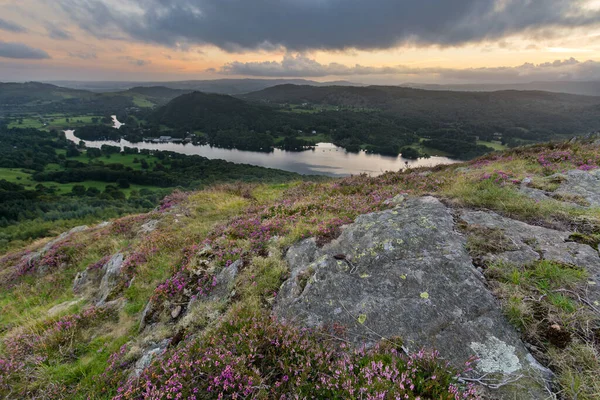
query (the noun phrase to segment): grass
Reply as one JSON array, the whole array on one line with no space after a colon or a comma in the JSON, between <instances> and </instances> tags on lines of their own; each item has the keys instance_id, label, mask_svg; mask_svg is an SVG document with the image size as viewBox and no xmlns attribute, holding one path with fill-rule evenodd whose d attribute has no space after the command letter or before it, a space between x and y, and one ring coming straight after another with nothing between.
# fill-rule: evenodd
<instances>
[{"instance_id":1,"label":"grass","mask_svg":"<svg viewBox=\"0 0 600 400\"><path fill-rule=\"evenodd\" d=\"M497 141L484 141L478 140L477 143L479 145L483 145L491 148L497 151L502 151L507 149L508 147L504 145Z\"/></svg>"},{"instance_id":2,"label":"grass","mask_svg":"<svg viewBox=\"0 0 600 400\"><path fill-rule=\"evenodd\" d=\"M49 130L54 129L61 130L74 128L78 126L89 125L95 123L91 120L95 118L99 119L96 123L100 124L102 117L94 115L80 115L72 116L61 114L48 114L41 116L30 116L21 118L22 123L19 123L19 119L15 119L10 122L8 126L10 128L34 128L44 130Z\"/></svg>"},{"instance_id":3,"label":"grass","mask_svg":"<svg viewBox=\"0 0 600 400\"><path fill-rule=\"evenodd\" d=\"M155 106L155 104L147 99L145 96L137 94L133 96L133 102L137 107L144 108L151 108Z\"/></svg>"},{"instance_id":4,"label":"grass","mask_svg":"<svg viewBox=\"0 0 600 400\"><path fill-rule=\"evenodd\" d=\"M168 354L173 355L200 340L218 340L214 333L226 328L232 337L242 331L235 319L241 314L252 317L269 315L274 296L288 272L282 253L287 246L300 239L313 235L323 242L333 239L341 226L351 221L358 215L386 208L382 202L400 193L414 195L433 194L456 206L488 209L516 219L544 224L564 223L568 227L586 227L570 239L592 245L597 244L600 224L594 224L600 212L593 208L577 208L555 199L536 202L518 191L521 180L528 176L537 184L552 188L560 184L548 178L557 171L579 167L576 156L586 163L596 156L583 149L571 148L574 155L559 162L554 148L542 147L497 154L466 164L388 173L376 178L361 176L317 183L291 183L276 185L227 184L188 194L175 193L166 200L161 210L146 215L121 218L105 231L80 233L72 259L52 273L24 277L15 287L5 288L0 278L0 340L14 334L24 327L35 327L42 333L50 320L47 313L52 306L76 299L71 290L74 274L120 250L126 257L126 278L117 291L126 303L118 318L95 326L95 336L77 332L79 343L72 349L73 358L34 369L35 389L61 387L98 398L108 397L101 387L115 388L119 380L105 382L101 376L109 362L107 356L128 342L124 361L151 341L192 335ZM544 260L527 265L493 264L484 273L501 302L508 319L522 332L524 339L543 350L535 356L555 371L561 395L566 398L593 399L598 392L597 377L600 373L594 328L599 322L583 301L588 278L587 272L576 266ZM228 261L241 258L242 262L229 299L196 302L182 319L175 321L170 312L180 303L187 307L191 289L197 281L218 274ZM464 226L467 230L469 251L475 257L511 250L512 245L500 230ZM158 297L159 288L175 277L184 277L183 290L171 296ZM150 322L155 326L138 334L138 321L150 298L154 303ZM137 234L140 225L152 219L159 220L157 230L145 235ZM2 174L13 180L26 180L28 171L2 170ZM133 156L115 155L103 162L117 162L134 167ZM87 306L83 303L63 312L68 315L79 312ZM267 379L279 379L278 375L265 368ZM0 263L0 271L6 270L11 263ZM277 327L274 322L266 321L269 327Z\"/></svg>"},{"instance_id":5,"label":"grass","mask_svg":"<svg viewBox=\"0 0 600 400\"><path fill-rule=\"evenodd\" d=\"M27 172L21 169L0 168L0 180L4 179L10 182L22 185L27 189L34 189L39 183L49 188L55 189L57 194L68 194L72 192L72 186L81 185L87 188L92 187L96 188L103 192L107 185L115 185L115 183L88 180L81 182L64 183L52 182L40 182L33 180L31 172ZM130 196L132 191L144 189L155 189L155 187L146 185L131 184L129 188L121 188L120 190L128 197ZM52 169L59 168L56 164L49 167Z\"/></svg>"},{"instance_id":6,"label":"grass","mask_svg":"<svg viewBox=\"0 0 600 400\"><path fill-rule=\"evenodd\" d=\"M596 399L600 389L597 378L600 373L600 364L597 349L594 344L597 339L594 330L600 319L582 300L586 297L587 272L575 266L544 260L522 266L499 263L492 265L486 272L486 276L492 283L495 292L502 301L504 310L510 322L520 330L527 341L544 350L545 361L555 371L560 388L562 398L591 400Z\"/></svg>"}]
</instances>

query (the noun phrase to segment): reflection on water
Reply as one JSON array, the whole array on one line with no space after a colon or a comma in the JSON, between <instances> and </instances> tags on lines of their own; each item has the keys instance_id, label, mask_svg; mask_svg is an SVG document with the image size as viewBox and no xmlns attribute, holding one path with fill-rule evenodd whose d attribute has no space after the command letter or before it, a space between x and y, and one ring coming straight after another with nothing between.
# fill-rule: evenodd
<instances>
[{"instance_id":1,"label":"reflection on water","mask_svg":"<svg viewBox=\"0 0 600 400\"><path fill-rule=\"evenodd\" d=\"M434 166L441 164L450 164L458 161L444 157L432 157L428 159L410 160L399 157L393 157L364 153L350 153L330 143L319 143L314 150L309 150L301 152L290 152L277 149L270 153L256 152L217 148L206 145L198 146L190 144L172 143L152 143L148 142L132 143L122 139L120 142L112 141L86 141L86 147L98 148L105 144L115 146L154 150L170 151L190 155L199 155L211 159L222 159L227 161L278 169L304 174L313 174L333 176L345 176L366 173L370 175L378 175L387 171L397 171L406 167L406 161L410 167ZM74 135L74 130L69 130L65 132L67 139L77 143L81 140Z\"/></svg>"}]
</instances>

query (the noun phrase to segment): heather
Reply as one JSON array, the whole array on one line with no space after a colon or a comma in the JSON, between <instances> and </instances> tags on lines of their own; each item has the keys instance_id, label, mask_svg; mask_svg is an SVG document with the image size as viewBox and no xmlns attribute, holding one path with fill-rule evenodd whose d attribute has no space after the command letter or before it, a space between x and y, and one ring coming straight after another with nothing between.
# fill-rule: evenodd
<instances>
[{"instance_id":1,"label":"heather","mask_svg":"<svg viewBox=\"0 0 600 400\"><path fill-rule=\"evenodd\" d=\"M234 314L217 330L202 338L189 340L182 346L165 354L162 361L153 365L140 376L128 380L118 391L117 400L144 398L160 399L165 398L197 399L210 397L219 398L273 398L282 399L305 398L355 399L478 399L472 386L459 383L459 374L442 361L437 353L423 350L409 355L404 354L399 343L388 341L370 349L349 349L344 340L332 334L337 332L299 330L278 322L268 315L242 316ZM118 362L109 369L108 374L118 372ZM471 370L467 364L464 370Z\"/></svg>"},{"instance_id":2,"label":"heather","mask_svg":"<svg viewBox=\"0 0 600 400\"><path fill-rule=\"evenodd\" d=\"M270 312L282 283L289 278L289 269L283 257L289 245L313 236L320 247L336 239L345 227L361 215L393 208L396 196L433 195L455 209L489 210L534 225L573 230L572 241L597 246L600 229L600 213L580 198L555 195L541 200L528 197L521 189L526 187L554 194L565 178L560 176L570 170L593 171L600 165L600 147L578 142L534 146L497 153L463 164L385 173L376 177L362 175L327 181L274 184L221 184L196 192L173 192L151 213L129 215L53 241L42 240L0 257L0 396L34 398L96 398L219 398L293 398L436 399L477 398L473 388L466 384L469 366L449 364L432 348L406 353L401 338L383 338L379 344L366 348L352 346L339 326L310 331L272 318ZM591 383L600 371L593 301L587 304L583 284L590 279L580 268L559 264L480 264L510 322L540 350L539 357L556 375L556 393L565 398L595 398ZM97 304L93 286L74 291L74 280L85 272L90 280L100 279L104 267L116 253L123 254L123 264L106 304ZM485 254L510 250L513 245L498 230L472 229L466 232L468 249L476 263ZM542 327L547 316L562 327L572 339L566 346L550 341ZM135 379L132 374L136 362L152 343L169 343ZM239 271L225 289L218 287L219 276L235 268Z\"/></svg>"}]
</instances>

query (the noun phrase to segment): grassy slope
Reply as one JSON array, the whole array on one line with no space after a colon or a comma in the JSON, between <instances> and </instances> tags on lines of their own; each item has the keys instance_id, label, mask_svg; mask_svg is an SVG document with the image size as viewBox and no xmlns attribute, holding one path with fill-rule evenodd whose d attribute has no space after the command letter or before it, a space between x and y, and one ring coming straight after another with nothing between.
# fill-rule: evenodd
<instances>
[{"instance_id":1,"label":"grassy slope","mask_svg":"<svg viewBox=\"0 0 600 400\"><path fill-rule=\"evenodd\" d=\"M146 155L136 154L138 155L120 153L111 155L108 159L105 155L93 161L103 161L105 164L116 163L122 164L126 167L130 167L137 171L142 169L140 163L134 163L135 157L139 160L146 159L151 167L156 163L160 161L157 157ZM40 182L35 181L32 177L34 171L17 168L0 168L0 179L4 179L11 182L23 185L27 189L34 189ZM87 180L83 182L72 183L42 182L43 185L51 188L55 188L59 194L65 194L71 192L74 185L82 185L86 187L94 187L102 191L109 185L114 185L114 183ZM129 188L122 190L128 197L132 190L139 190L144 188L153 189L153 187L144 185L131 184ZM67 158L87 164L90 160L84 152L78 156ZM51 164L46 167L46 171L61 170L60 166L56 164Z\"/></svg>"},{"instance_id":2,"label":"grassy slope","mask_svg":"<svg viewBox=\"0 0 600 400\"><path fill-rule=\"evenodd\" d=\"M0 358L8 352L7 340L25 332L47 332L51 322L57 319L46 314L52 306L77 299L71 289L74 275L106 256L120 250L129 255L144 254L142 260L135 265L133 283L122 292L126 302L123 310L116 316L100 318L91 326L75 330L79 343L75 348L67 341L61 344L74 355L67 358L57 355L53 346L40 351L49 361L31 367L35 377L28 381L13 377L13 387L21 389L25 386L33 393L49 386L59 391L76 389L79 399L87 396L106 398L108 394L103 388L107 383L98 377L106 368L109 355L116 352L121 344L129 342L129 353L142 343L137 330L141 311L158 286L176 272L185 250L209 242L215 254L211 262L212 274L241 255L247 261L236 281L236 296L230 305L207 302L200 311L176 325L161 322L152 337L154 341L173 336L176 331L207 335L218 326L218 320L235 321L240 314L260 315L269 309L273 296L287 273L279 255L284 247L304 237L318 235L323 241L335 236L337 227L354 219L357 215L386 208L384 200L402 192L411 195L434 194L457 207L486 208L516 219L547 226L588 227L586 241L600 235L600 210L573 207L554 200L536 202L519 193L514 185L526 177L532 178L535 185L549 188L553 184L546 178L556 172L591 163L600 166L600 148L573 144L557 146L539 146L496 154L466 164L437 167L428 175L420 175L421 170L387 174L374 178L361 176L317 184L303 183L280 185L226 185L174 198L174 211L121 219L113 227L100 229L80 235L64 246L67 256L63 266L42 277L27 276L0 290L0 338L5 344L4 351L0 346ZM578 339L563 349L544 342L543 350L558 378L560 391L565 398L593 399L600 389L596 378L600 372L597 343L589 340L581 324L572 324L573 318L585 318L590 325L598 320L577 297L565 295L561 297L548 296L547 305ZM586 280L586 275L553 263L537 263L529 266L494 265L486 272L504 306L509 319L526 335L538 321L535 312L522 305L526 298L538 297L550 288L576 290L579 283ZM151 219L161 220L159 229L146 237L134 233L142 223ZM0 260L0 281L7 280L18 254ZM470 250L473 254L492 238L470 238ZM261 225L269 234L265 237L247 239ZM61 313L66 315L78 312L86 306L80 303ZM562 160L565 152L571 155L569 161ZM550 163L540 161L541 153ZM279 237L274 244L269 238Z\"/></svg>"}]
</instances>

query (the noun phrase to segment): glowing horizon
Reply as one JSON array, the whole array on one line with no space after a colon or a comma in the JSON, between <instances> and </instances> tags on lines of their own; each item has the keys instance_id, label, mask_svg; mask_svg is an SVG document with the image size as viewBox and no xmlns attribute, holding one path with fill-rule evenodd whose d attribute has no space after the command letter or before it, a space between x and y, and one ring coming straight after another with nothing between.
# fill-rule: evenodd
<instances>
[{"instance_id":1,"label":"glowing horizon","mask_svg":"<svg viewBox=\"0 0 600 400\"><path fill-rule=\"evenodd\" d=\"M59 0L51 4L38 0L0 0L0 81L59 80L114 81L161 81L233 78L305 78L319 81L346 80L357 82L397 84L404 82L439 83L508 83L541 80L600 80L600 0L455 0L451 6L440 0L379 0L370 2L355 0L287 0L274 7L269 0L255 0L251 6L241 0L184 0L167 6L161 0Z\"/></svg>"}]
</instances>

